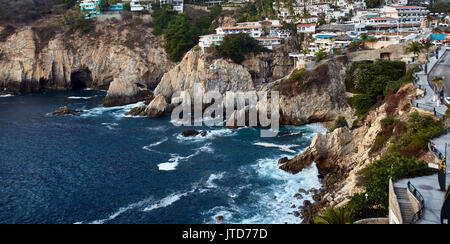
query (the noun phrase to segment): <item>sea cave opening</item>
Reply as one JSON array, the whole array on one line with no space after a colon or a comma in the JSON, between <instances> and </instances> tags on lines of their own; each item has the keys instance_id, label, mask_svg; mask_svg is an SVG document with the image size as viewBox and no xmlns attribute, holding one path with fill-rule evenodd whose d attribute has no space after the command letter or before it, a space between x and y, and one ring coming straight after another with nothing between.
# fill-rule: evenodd
<instances>
[{"instance_id":1,"label":"sea cave opening","mask_svg":"<svg viewBox=\"0 0 450 244\"><path fill-rule=\"evenodd\" d=\"M71 86L73 90L75 90L84 89L90 86L92 81L91 71L89 69L85 69L71 73Z\"/></svg>"}]
</instances>

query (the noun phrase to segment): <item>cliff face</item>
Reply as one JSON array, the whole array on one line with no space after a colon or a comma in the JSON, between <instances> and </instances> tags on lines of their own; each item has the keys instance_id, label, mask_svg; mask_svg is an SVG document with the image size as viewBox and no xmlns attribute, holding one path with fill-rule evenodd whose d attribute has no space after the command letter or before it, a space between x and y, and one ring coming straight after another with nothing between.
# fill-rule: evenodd
<instances>
[{"instance_id":1,"label":"cliff face","mask_svg":"<svg viewBox=\"0 0 450 244\"><path fill-rule=\"evenodd\" d=\"M371 153L371 149L379 132L382 131L381 120L387 116L386 109L387 105L383 104L369 114L359 127L351 130L346 127L337 129L330 133L323 135L319 133L314 138L310 146L301 154L285 162L280 168L291 173L297 173L310 164L315 162L323 179L323 184L322 201L318 202L319 205L329 205L333 206L346 203L348 197L362 190L358 182L357 172L384 154L389 146L389 141L387 141L382 149L375 153ZM410 114L416 110L410 106L409 99L417 95L417 90L410 84L400 89L397 94L407 94L400 102L397 109L393 112L392 116L401 121L407 121Z\"/></svg>"},{"instance_id":2,"label":"cliff face","mask_svg":"<svg viewBox=\"0 0 450 244\"><path fill-rule=\"evenodd\" d=\"M188 52L180 63L162 77L161 81L154 91L155 95L163 95L169 103L173 94L179 91L189 91L192 97L195 83L201 83L203 88L203 92L212 91L219 91L222 95L227 91L245 91L254 89L254 84L250 73L244 66L233 63L223 59L219 59L211 60L203 54L201 50L195 48Z\"/></svg>"},{"instance_id":3,"label":"cliff face","mask_svg":"<svg viewBox=\"0 0 450 244\"><path fill-rule=\"evenodd\" d=\"M342 56L319 63L313 70L307 72L301 73L301 71L293 72L290 77L280 80L272 89L280 92L280 115L282 124L300 125L308 123L332 121L337 117L341 115L349 119L351 118L352 111L346 100L345 73L347 62L346 57Z\"/></svg>"},{"instance_id":4,"label":"cliff face","mask_svg":"<svg viewBox=\"0 0 450 244\"><path fill-rule=\"evenodd\" d=\"M156 86L164 73L172 67L173 63L169 61L163 47L163 39L151 35L151 29L145 28L138 32L138 36L129 33L127 29L111 23L101 23L96 26L95 32L81 37L76 34L69 35L62 31L27 27L21 28L8 35L0 45L0 89L12 92L23 92L36 91L42 89L67 89L88 87L98 89L109 89L105 102L106 106L119 105L137 101L146 95L146 90Z\"/></svg>"},{"instance_id":5,"label":"cliff face","mask_svg":"<svg viewBox=\"0 0 450 244\"><path fill-rule=\"evenodd\" d=\"M283 48L273 52L265 52L248 56L242 64L236 64L224 59L215 59L195 48L189 52L177 66L165 74L155 91L155 95L163 95L170 104L173 93L181 91L190 91L191 97L195 83L202 83L203 92L212 91L217 91L224 95L227 91L247 91L251 90L262 91L280 91L280 118L282 124L300 125L315 122L331 121L340 115L344 115L350 119L352 112L346 101L345 94L345 69L347 62L346 57L340 57L320 63L315 69L308 72L303 80L298 82L287 76L292 70L291 61Z\"/></svg>"}]
</instances>

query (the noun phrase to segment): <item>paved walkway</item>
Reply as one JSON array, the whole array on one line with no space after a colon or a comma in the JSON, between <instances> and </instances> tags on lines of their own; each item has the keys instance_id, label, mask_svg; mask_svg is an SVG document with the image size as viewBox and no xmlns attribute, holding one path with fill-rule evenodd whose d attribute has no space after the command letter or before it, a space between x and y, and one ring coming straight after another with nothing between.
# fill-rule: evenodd
<instances>
[{"instance_id":1,"label":"paved walkway","mask_svg":"<svg viewBox=\"0 0 450 244\"><path fill-rule=\"evenodd\" d=\"M438 150L443 156L447 156L445 154L447 151L447 155L450 155L450 134L447 134L440 137L433 139L432 138L432 142L436 145L435 146ZM444 149L446 149L445 147L447 143L447 150Z\"/></svg>"},{"instance_id":2,"label":"paved walkway","mask_svg":"<svg viewBox=\"0 0 450 244\"><path fill-rule=\"evenodd\" d=\"M439 106L437 106L437 97L434 92L433 88L429 84L428 77L423 70L419 72L415 73L417 79L414 85L418 88L424 90L424 95L422 98L411 101L414 106L427 110L431 111L439 118L446 114L447 107L443 104L439 103ZM428 73L432 72L435 65L439 62L441 57L443 57L446 51L445 48L441 48L438 59L436 56L429 58L429 62L427 66Z\"/></svg>"},{"instance_id":3,"label":"paved walkway","mask_svg":"<svg viewBox=\"0 0 450 244\"><path fill-rule=\"evenodd\" d=\"M425 209L423 218L415 224L440 224L440 215L445 193L445 192L440 191L437 174L429 176L419 177L408 179L404 179L394 183L394 187L402 188L406 187L409 180L416 189L421 193L425 200ZM447 173L447 183L450 183L450 177Z\"/></svg>"},{"instance_id":4,"label":"paved walkway","mask_svg":"<svg viewBox=\"0 0 450 244\"><path fill-rule=\"evenodd\" d=\"M430 74L430 86L434 86L433 82L432 81L432 77L443 77L443 79L444 93L446 97L450 97L450 52L446 52L443 56L440 61L435 67Z\"/></svg>"}]
</instances>

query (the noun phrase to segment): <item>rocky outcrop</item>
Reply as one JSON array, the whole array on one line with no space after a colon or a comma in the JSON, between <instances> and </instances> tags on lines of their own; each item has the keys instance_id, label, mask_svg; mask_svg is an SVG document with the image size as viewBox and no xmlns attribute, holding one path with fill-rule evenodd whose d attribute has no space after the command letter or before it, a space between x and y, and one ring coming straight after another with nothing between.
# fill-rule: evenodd
<instances>
[{"instance_id":1,"label":"rocky outcrop","mask_svg":"<svg viewBox=\"0 0 450 244\"><path fill-rule=\"evenodd\" d=\"M66 106L63 107L59 108L54 111L53 114L54 115L77 115L79 113L84 112L80 110L76 110L70 109Z\"/></svg>"},{"instance_id":2,"label":"rocky outcrop","mask_svg":"<svg viewBox=\"0 0 450 244\"><path fill-rule=\"evenodd\" d=\"M193 98L194 91L193 93L195 83L200 83L202 86L203 93L210 91L217 91L222 94L224 94L228 91L243 91L254 90L254 86L252 78L248 70L241 65L222 59L209 60L201 50L194 48L186 54L180 63L162 77L161 81L154 91L155 95L161 95L165 97L167 101L171 101L172 95L176 92L187 91L191 94L191 98Z\"/></svg>"},{"instance_id":3,"label":"rocky outcrop","mask_svg":"<svg viewBox=\"0 0 450 244\"><path fill-rule=\"evenodd\" d=\"M182 136L185 137L190 137L200 135L203 137L205 137L207 135L207 131L200 131L189 129L190 130L185 130L182 132Z\"/></svg>"},{"instance_id":4,"label":"rocky outcrop","mask_svg":"<svg viewBox=\"0 0 450 244\"><path fill-rule=\"evenodd\" d=\"M345 75L347 60L345 56L342 56L319 63L312 71L294 71L289 77L279 80L272 90L280 91L280 119L282 124L299 125L316 122L321 122L332 121L341 115L350 119L352 111L346 100Z\"/></svg>"},{"instance_id":5,"label":"rocky outcrop","mask_svg":"<svg viewBox=\"0 0 450 244\"><path fill-rule=\"evenodd\" d=\"M151 34L152 29L136 26L132 33L126 23L98 22L94 32L80 37L78 33L70 34L48 23L38 27L27 27L19 28L0 43L0 90L6 89L13 93L35 91L42 89L68 89L88 87L98 89L109 89L104 105L109 106L121 105L136 102L146 95L147 89L156 87L164 73L174 65L168 58L164 48L162 37L156 37ZM60 20L53 20L58 24Z\"/></svg>"},{"instance_id":6,"label":"rocky outcrop","mask_svg":"<svg viewBox=\"0 0 450 244\"><path fill-rule=\"evenodd\" d=\"M169 105L167 103L165 99L162 95L159 94L153 99L147 107L145 111L145 114L150 117L158 117L168 112Z\"/></svg>"},{"instance_id":7,"label":"rocky outcrop","mask_svg":"<svg viewBox=\"0 0 450 244\"><path fill-rule=\"evenodd\" d=\"M314 162L317 166L321 175L323 187L324 188L317 203L315 209L330 205L332 206L344 204L350 196L362 190L358 180L357 173L368 164L377 159L386 152L389 145L389 140L385 143L384 148L377 152L370 152L373 145L378 134L382 129L381 120L387 116L386 109L396 119L403 121L407 121L410 114L416 110L414 107L408 106L410 99L416 95L417 91L410 83L396 93L404 97L395 108L389 107L387 103L370 112L368 116L360 123L358 128L350 129L346 127L337 129L330 133L324 135L319 133L314 137L310 146L301 154L289 160L284 160L280 168L289 172L294 173L300 172L304 168Z\"/></svg>"}]
</instances>

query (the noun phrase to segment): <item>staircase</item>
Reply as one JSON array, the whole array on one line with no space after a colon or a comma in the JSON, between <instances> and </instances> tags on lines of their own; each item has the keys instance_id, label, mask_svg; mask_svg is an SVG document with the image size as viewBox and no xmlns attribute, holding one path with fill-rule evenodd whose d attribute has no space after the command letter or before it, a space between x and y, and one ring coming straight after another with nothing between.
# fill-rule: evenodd
<instances>
[{"instance_id":1,"label":"staircase","mask_svg":"<svg viewBox=\"0 0 450 244\"><path fill-rule=\"evenodd\" d=\"M394 190L398 200L403 221L403 224L410 224L413 218L414 214L415 214L407 192L407 188L399 187L394 187Z\"/></svg>"}]
</instances>

